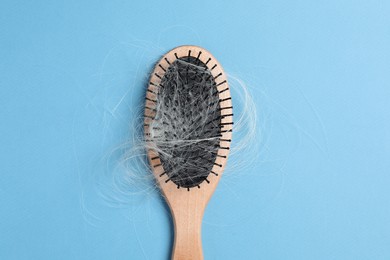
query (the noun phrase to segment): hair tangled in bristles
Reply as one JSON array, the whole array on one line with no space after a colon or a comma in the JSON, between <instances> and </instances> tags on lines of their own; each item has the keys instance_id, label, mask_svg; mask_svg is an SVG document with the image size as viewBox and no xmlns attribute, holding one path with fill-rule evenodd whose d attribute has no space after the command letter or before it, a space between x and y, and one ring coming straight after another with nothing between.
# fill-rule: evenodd
<instances>
[{"instance_id":1,"label":"hair tangled in bristles","mask_svg":"<svg viewBox=\"0 0 390 260\"><path fill-rule=\"evenodd\" d=\"M167 69L161 81L156 98L155 115L150 125L148 148L154 150L158 153L166 175L179 187L191 188L205 181L212 169L218 152L221 135L221 113L218 93L215 81L205 64L198 59L190 56L185 56L174 61Z\"/></svg>"}]
</instances>

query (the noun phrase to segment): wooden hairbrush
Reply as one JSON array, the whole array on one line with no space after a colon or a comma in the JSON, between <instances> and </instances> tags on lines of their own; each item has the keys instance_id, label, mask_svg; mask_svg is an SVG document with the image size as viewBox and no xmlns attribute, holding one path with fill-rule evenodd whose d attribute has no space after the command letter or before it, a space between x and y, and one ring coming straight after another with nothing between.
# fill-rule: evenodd
<instances>
[{"instance_id":1,"label":"wooden hairbrush","mask_svg":"<svg viewBox=\"0 0 390 260\"><path fill-rule=\"evenodd\" d=\"M172 254L172 259L176 260L203 259L201 236L201 230L202 220L206 206L214 191L220 179L227 161L232 136L233 118L233 110L231 98L226 76L220 64L207 50L196 46L180 46L166 53L157 63L151 75L146 94L146 100L144 118L144 130L147 149L147 154L152 171L171 211L175 230L175 236Z\"/></svg>"}]
</instances>

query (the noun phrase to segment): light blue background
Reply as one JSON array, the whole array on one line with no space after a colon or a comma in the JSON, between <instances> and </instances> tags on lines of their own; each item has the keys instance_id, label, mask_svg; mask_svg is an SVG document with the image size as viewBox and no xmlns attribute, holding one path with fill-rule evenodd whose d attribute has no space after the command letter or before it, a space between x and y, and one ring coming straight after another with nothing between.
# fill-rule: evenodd
<instances>
[{"instance_id":1,"label":"light blue background","mask_svg":"<svg viewBox=\"0 0 390 260\"><path fill-rule=\"evenodd\" d=\"M168 259L172 238L170 218L164 203L155 192L129 198L126 194L111 200L106 198L110 185L102 188L114 169L116 156L106 156L127 138L129 121L134 120L132 111L142 100L146 76L159 56L173 47L184 44L200 45L210 50L224 66L226 71L247 83L257 103L262 132L259 155L255 164L226 175L209 205L203 224L204 255L209 259L390 259L390 2L385 0L264 1L15 1L1 0L0 8L0 259Z\"/></svg>"}]
</instances>

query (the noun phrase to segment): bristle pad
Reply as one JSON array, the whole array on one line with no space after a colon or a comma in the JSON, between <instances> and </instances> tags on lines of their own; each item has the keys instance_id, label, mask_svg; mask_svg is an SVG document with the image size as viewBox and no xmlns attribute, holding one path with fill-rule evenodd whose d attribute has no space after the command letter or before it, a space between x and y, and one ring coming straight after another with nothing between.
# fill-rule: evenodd
<instances>
[{"instance_id":1,"label":"bristle pad","mask_svg":"<svg viewBox=\"0 0 390 260\"><path fill-rule=\"evenodd\" d=\"M221 134L221 114L219 98L215 80L205 64L197 58L190 56L184 56L172 62L162 77L156 100L156 113L150 124L150 137L154 147L160 158L162 166L168 177L168 181L174 182L178 187L191 188L200 185L207 177L215 165Z\"/></svg>"}]
</instances>

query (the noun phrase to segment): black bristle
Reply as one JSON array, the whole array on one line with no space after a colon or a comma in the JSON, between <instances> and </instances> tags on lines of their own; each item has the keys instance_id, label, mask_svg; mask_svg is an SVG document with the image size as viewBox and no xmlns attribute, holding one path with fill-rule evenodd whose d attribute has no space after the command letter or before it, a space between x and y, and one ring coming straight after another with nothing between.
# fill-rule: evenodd
<instances>
[{"instance_id":1,"label":"black bristle","mask_svg":"<svg viewBox=\"0 0 390 260\"><path fill-rule=\"evenodd\" d=\"M219 145L222 135L221 127L232 123L221 123L222 119L233 114L222 115L222 111L232 107L224 107L223 102L231 98L220 99L219 94L228 90L228 88L218 91L217 86L225 84L226 80L216 84L215 80L223 77L220 71L214 78L211 72L218 64L214 64L210 70L207 64L211 61L209 57L205 63L200 60L202 52L197 53L190 50L183 56L179 58L177 53L173 53L177 60L170 61L166 58L163 58L169 66L164 68L161 64L157 64L165 73L161 75L153 74L162 80L157 85L162 87L157 91L149 90L153 94L157 95L156 100L150 98L146 99L157 104L148 109L156 111L156 116L146 116L153 120L151 127L155 132L152 137L158 149L160 156L151 158L152 160L160 158L160 163L154 164L154 168L162 166L164 172L159 176L168 175L166 182L172 181L178 188L183 187L189 191L193 187L199 187L202 182L211 183L207 178L210 173L219 176L211 170L216 166L223 167L221 163L216 163L216 157L227 158L223 155L218 155L218 149L228 149ZM156 86L155 82L150 84Z\"/></svg>"}]
</instances>

